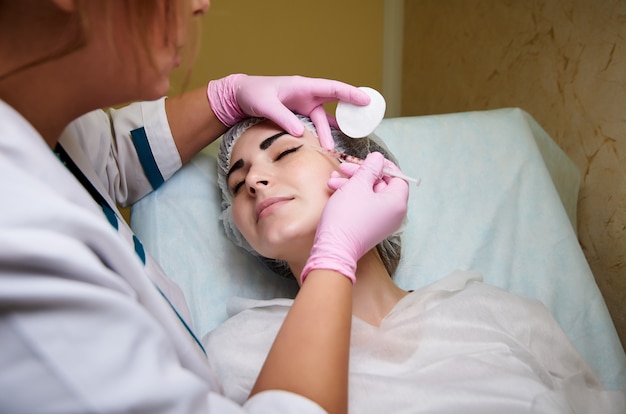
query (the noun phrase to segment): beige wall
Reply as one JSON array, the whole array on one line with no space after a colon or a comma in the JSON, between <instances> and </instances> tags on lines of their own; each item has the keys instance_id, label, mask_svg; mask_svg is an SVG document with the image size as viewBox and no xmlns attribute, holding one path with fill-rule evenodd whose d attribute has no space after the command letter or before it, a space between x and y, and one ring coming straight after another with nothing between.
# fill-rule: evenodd
<instances>
[{"instance_id":1,"label":"beige wall","mask_svg":"<svg viewBox=\"0 0 626 414\"><path fill-rule=\"evenodd\" d=\"M238 0L212 0L210 11L203 19L201 50L191 78L190 87L202 85L209 79L219 78L232 73L242 73L264 75L287 75L291 74L336 79L357 85L366 85L380 90L382 86L383 22L383 0L319 0L312 2L285 0Z\"/></svg>"},{"instance_id":2,"label":"beige wall","mask_svg":"<svg viewBox=\"0 0 626 414\"><path fill-rule=\"evenodd\" d=\"M533 115L579 167L583 180L578 207L578 225L579 239L624 344L626 337L626 0L406 0L404 6L404 52L402 102L402 115L418 115L506 107L521 107Z\"/></svg>"}]
</instances>

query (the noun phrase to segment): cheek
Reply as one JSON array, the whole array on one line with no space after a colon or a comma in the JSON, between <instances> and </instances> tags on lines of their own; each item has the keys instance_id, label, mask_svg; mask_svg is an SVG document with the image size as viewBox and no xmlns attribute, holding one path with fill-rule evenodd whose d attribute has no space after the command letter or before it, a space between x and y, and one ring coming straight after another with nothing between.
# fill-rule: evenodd
<instances>
[{"instance_id":1,"label":"cheek","mask_svg":"<svg viewBox=\"0 0 626 414\"><path fill-rule=\"evenodd\" d=\"M311 229L316 230L321 214L333 192L327 185L328 179L332 170L319 168L314 170L302 170L292 176L299 183L299 195L301 202L299 206L299 218L292 224L300 224L301 230Z\"/></svg>"},{"instance_id":2,"label":"cheek","mask_svg":"<svg viewBox=\"0 0 626 414\"><path fill-rule=\"evenodd\" d=\"M316 159L317 163L310 163L311 168L301 168L293 172L293 179L298 183L301 197L304 201L303 212L306 211L306 216L317 224L324 208L333 192L328 186L328 179L330 178L331 172L335 170L334 166L323 159L322 160Z\"/></svg>"},{"instance_id":3,"label":"cheek","mask_svg":"<svg viewBox=\"0 0 626 414\"><path fill-rule=\"evenodd\" d=\"M304 190L312 188L317 189L321 191L325 191L329 190L327 184L329 178L332 172L338 170L338 161L316 152L308 152L303 154L299 157L294 157L289 163L284 166L285 171L284 175L293 185L297 185L300 189Z\"/></svg>"},{"instance_id":4,"label":"cheek","mask_svg":"<svg viewBox=\"0 0 626 414\"><path fill-rule=\"evenodd\" d=\"M235 225L240 232L247 241L254 247L255 241L255 223L252 222L252 216L253 216L250 212L250 207L248 207L243 203L237 202L232 203L232 211L233 221Z\"/></svg>"},{"instance_id":5,"label":"cheek","mask_svg":"<svg viewBox=\"0 0 626 414\"><path fill-rule=\"evenodd\" d=\"M309 202L314 204L318 207L322 208L327 202L333 192L328 186L328 179L330 178L331 172L336 170L330 165L324 164L318 168L301 169L293 174L294 179L298 180L302 194Z\"/></svg>"}]
</instances>

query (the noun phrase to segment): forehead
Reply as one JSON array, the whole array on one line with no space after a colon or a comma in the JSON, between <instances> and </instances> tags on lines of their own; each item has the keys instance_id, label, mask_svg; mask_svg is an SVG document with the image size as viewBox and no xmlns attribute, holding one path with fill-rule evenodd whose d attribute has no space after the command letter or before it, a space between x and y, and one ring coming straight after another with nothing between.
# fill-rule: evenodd
<instances>
[{"instance_id":1,"label":"forehead","mask_svg":"<svg viewBox=\"0 0 626 414\"><path fill-rule=\"evenodd\" d=\"M263 121L252 126L242 133L235 143L233 152L239 148L255 143L259 144L265 139L283 130L271 121Z\"/></svg>"}]
</instances>

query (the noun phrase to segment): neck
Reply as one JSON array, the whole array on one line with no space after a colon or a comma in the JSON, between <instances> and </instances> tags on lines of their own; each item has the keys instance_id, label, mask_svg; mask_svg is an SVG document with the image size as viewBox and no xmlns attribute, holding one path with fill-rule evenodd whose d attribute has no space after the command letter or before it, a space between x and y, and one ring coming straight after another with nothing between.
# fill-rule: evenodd
<instances>
[{"instance_id":1,"label":"neck","mask_svg":"<svg viewBox=\"0 0 626 414\"><path fill-rule=\"evenodd\" d=\"M390 311L397 303L401 299L408 294L394 283L386 269L376 249L374 248L364 255L357 263L356 282L353 288L353 315L366 322L374 326L380 326L383 320ZM294 271L294 275L300 275L303 265L295 266L290 262L290 268Z\"/></svg>"},{"instance_id":2,"label":"neck","mask_svg":"<svg viewBox=\"0 0 626 414\"><path fill-rule=\"evenodd\" d=\"M82 49L79 26L75 14L65 12L49 2L20 2L4 2L2 15L0 19L0 37L11 40L0 45L0 98L15 109L34 126L50 146L54 145L65 126L75 118L91 109L81 104L88 99L79 95L89 96L84 84L89 72L74 58L80 54L75 52ZM24 9L33 9L37 12L25 12Z\"/></svg>"},{"instance_id":3,"label":"neck","mask_svg":"<svg viewBox=\"0 0 626 414\"><path fill-rule=\"evenodd\" d=\"M397 286L392 279L386 269L376 249L372 249L357 262L356 282L353 288L353 315L374 326L380 326L383 320L400 299L409 294Z\"/></svg>"},{"instance_id":4,"label":"neck","mask_svg":"<svg viewBox=\"0 0 626 414\"><path fill-rule=\"evenodd\" d=\"M71 121L90 110L95 108L89 108L81 104L81 98L66 88L60 87L69 85L68 80L56 79L49 76L43 77L39 76L27 77L31 70L27 70L21 73L0 81L0 98L26 118L41 135L50 147L54 147L62 131Z\"/></svg>"}]
</instances>

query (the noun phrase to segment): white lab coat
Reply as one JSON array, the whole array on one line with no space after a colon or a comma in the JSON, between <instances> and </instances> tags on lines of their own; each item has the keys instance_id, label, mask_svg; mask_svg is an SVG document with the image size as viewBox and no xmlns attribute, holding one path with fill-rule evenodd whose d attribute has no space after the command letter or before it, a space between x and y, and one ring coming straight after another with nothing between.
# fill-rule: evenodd
<instances>
[{"instance_id":1,"label":"white lab coat","mask_svg":"<svg viewBox=\"0 0 626 414\"><path fill-rule=\"evenodd\" d=\"M280 391L264 392L252 398L242 407L221 396L219 384L210 369L204 352L185 325L190 325L189 314L181 291L164 276L160 268L148 254L137 254L141 246L116 210L118 230L112 226L97 203L61 162L29 123L4 102L0 101L0 295L0 413L137 412L160 413L324 412L318 405L298 395ZM164 99L109 112L97 111L76 120L64 133L60 142L91 182L112 206L132 203L152 190L129 134L131 130L143 126L155 164L163 179L169 178L181 165L165 115Z\"/></svg>"}]
</instances>

